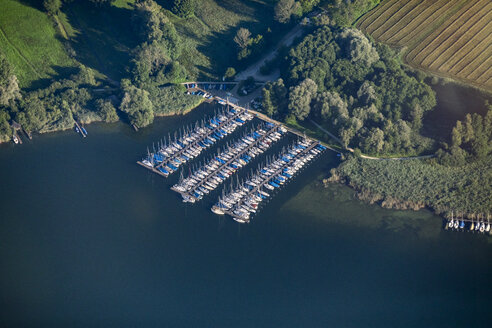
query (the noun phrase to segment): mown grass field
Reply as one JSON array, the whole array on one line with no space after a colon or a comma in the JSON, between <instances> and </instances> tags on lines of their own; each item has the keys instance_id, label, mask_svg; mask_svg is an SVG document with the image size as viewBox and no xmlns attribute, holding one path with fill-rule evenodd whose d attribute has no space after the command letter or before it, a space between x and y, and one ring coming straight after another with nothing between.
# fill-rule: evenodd
<instances>
[{"instance_id":1,"label":"mown grass field","mask_svg":"<svg viewBox=\"0 0 492 328\"><path fill-rule=\"evenodd\" d=\"M57 31L54 27L53 23L45 13L23 2L12 0L2 0L0 14L0 48L5 54L8 60L13 66L21 87L34 87L33 82L41 83L44 79L49 79L65 72L75 66L75 61L68 56L61 41L62 36Z\"/></svg>"},{"instance_id":2,"label":"mown grass field","mask_svg":"<svg viewBox=\"0 0 492 328\"><path fill-rule=\"evenodd\" d=\"M359 20L357 27L363 30L379 41L392 45L406 48L404 56L406 62L417 68L424 69L443 76L450 77L492 92L492 2L488 0L386 0Z\"/></svg>"}]
</instances>

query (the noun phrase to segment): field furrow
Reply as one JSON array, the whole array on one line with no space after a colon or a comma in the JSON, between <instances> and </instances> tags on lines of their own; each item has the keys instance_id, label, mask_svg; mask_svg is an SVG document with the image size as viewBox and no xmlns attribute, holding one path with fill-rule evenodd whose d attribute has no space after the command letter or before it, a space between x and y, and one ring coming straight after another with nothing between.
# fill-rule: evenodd
<instances>
[{"instance_id":1,"label":"field furrow","mask_svg":"<svg viewBox=\"0 0 492 328\"><path fill-rule=\"evenodd\" d=\"M489 88L492 88L492 72L489 77L483 84L485 86Z\"/></svg>"},{"instance_id":2,"label":"field furrow","mask_svg":"<svg viewBox=\"0 0 492 328\"><path fill-rule=\"evenodd\" d=\"M378 17L384 12L387 10L391 10L389 9L399 1L397 0L388 0L383 3L381 3L375 8L361 19L357 25L358 29L366 29L368 25L372 24L375 20L372 19Z\"/></svg>"},{"instance_id":3,"label":"field furrow","mask_svg":"<svg viewBox=\"0 0 492 328\"><path fill-rule=\"evenodd\" d=\"M452 9L455 6L459 5L459 0L446 0L442 2L436 2L418 17L413 21L411 25L406 28L407 33L403 34L401 38L394 41L401 45L410 43L417 37L423 34L424 31L429 28L429 25L435 23L436 19Z\"/></svg>"},{"instance_id":4,"label":"field furrow","mask_svg":"<svg viewBox=\"0 0 492 328\"><path fill-rule=\"evenodd\" d=\"M489 46L488 51L487 51L479 55L468 68L463 71L461 76L466 79L471 80L475 80L484 72L490 67L492 59L492 50Z\"/></svg>"},{"instance_id":5,"label":"field furrow","mask_svg":"<svg viewBox=\"0 0 492 328\"><path fill-rule=\"evenodd\" d=\"M448 71L452 74L459 75L467 67L471 65L474 59L473 55L468 53L468 56L464 55L462 59L454 66ZM478 46L473 49L473 53L479 54L485 52L486 52L487 48L491 46L492 40L492 34L489 34Z\"/></svg>"},{"instance_id":6,"label":"field furrow","mask_svg":"<svg viewBox=\"0 0 492 328\"><path fill-rule=\"evenodd\" d=\"M476 81L481 84L485 84L491 77L492 79L492 65L489 65L487 69L480 75L482 76L477 77Z\"/></svg>"},{"instance_id":7,"label":"field furrow","mask_svg":"<svg viewBox=\"0 0 492 328\"><path fill-rule=\"evenodd\" d=\"M440 64L437 68L437 70L450 72L453 67L461 62L464 58L463 54L465 54L467 49L473 49L475 52L475 48L492 33L492 22L486 20L480 31L479 30L476 34L472 34L472 36L468 41L463 44L461 44L459 48L452 47L451 53L452 55L445 61ZM462 55L461 57L458 55Z\"/></svg>"},{"instance_id":8,"label":"field furrow","mask_svg":"<svg viewBox=\"0 0 492 328\"><path fill-rule=\"evenodd\" d=\"M394 14L396 12L402 8L400 7L402 7L408 3L405 1L395 1L394 5L386 11L382 12L377 18L377 19L370 24L366 29L367 32L372 34L373 32L386 22L386 20L391 18Z\"/></svg>"},{"instance_id":9,"label":"field furrow","mask_svg":"<svg viewBox=\"0 0 492 328\"><path fill-rule=\"evenodd\" d=\"M428 8L432 5L432 2L424 0L424 1L410 11L401 19L394 25L392 26L382 34L381 34L379 39L387 43L392 43L393 40L398 34L403 33L407 30L407 28L411 23L414 20L420 15Z\"/></svg>"},{"instance_id":10,"label":"field furrow","mask_svg":"<svg viewBox=\"0 0 492 328\"><path fill-rule=\"evenodd\" d=\"M416 63L419 63L417 56L422 56L422 53L426 53L428 49L432 47L437 43L441 43L443 39L444 35L444 31L454 22L455 22L457 18L461 16L463 12L467 10L471 7L477 4L478 2L469 3L459 11L456 13L443 24L432 33L423 40L413 49L407 53L406 58Z\"/></svg>"},{"instance_id":11,"label":"field furrow","mask_svg":"<svg viewBox=\"0 0 492 328\"><path fill-rule=\"evenodd\" d=\"M405 16L405 14L414 9L420 4L419 0L414 1L407 1L405 4L405 1L400 1L404 4L395 12L381 25L371 33L375 39L380 39L380 36L393 26L400 20Z\"/></svg>"},{"instance_id":12,"label":"field furrow","mask_svg":"<svg viewBox=\"0 0 492 328\"><path fill-rule=\"evenodd\" d=\"M403 59L409 64L417 68L430 71L439 75L457 79L492 91L492 24L492 0L383 0L380 5L369 13L358 22L358 27L362 28L375 39L388 44L404 47Z\"/></svg>"},{"instance_id":13,"label":"field furrow","mask_svg":"<svg viewBox=\"0 0 492 328\"><path fill-rule=\"evenodd\" d=\"M427 57L421 64L434 69L440 65L440 63L448 59L453 53L454 47L458 48L472 36L481 31L484 26L486 26L490 19L492 12L492 2L488 2L487 7L475 14L463 24L458 23L454 24L456 27L453 33L446 41L442 43L433 50L430 56Z\"/></svg>"}]
</instances>

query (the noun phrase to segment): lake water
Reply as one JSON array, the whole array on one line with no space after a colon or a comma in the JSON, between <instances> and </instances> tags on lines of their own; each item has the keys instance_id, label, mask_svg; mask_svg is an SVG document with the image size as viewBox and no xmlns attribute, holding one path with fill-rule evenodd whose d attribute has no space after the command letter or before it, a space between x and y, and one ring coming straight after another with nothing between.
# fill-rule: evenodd
<instances>
[{"instance_id":1,"label":"lake water","mask_svg":"<svg viewBox=\"0 0 492 328\"><path fill-rule=\"evenodd\" d=\"M335 185L325 189L318 182L325 172L339 163L335 154L327 152L271 200L248 225L241 225L228 218L214 215L210 210L217 193L194 205L185 204L169 188L179 177L162 178L135 164L151 143L186 123L194 121L213 109L204 105L186 116L159 119L150 127L136 133L123 123L88 125L89 136L85 140L71 131L40 136L20 146L0 145L0 326L5 327L398 327L486 327L492 318L491 239L480 234L444 232L441 219L426 211L415 212L387 210L358 202L347 187ZM281 150L279 145L269 153Z\"/></svg>"}]
</instances>

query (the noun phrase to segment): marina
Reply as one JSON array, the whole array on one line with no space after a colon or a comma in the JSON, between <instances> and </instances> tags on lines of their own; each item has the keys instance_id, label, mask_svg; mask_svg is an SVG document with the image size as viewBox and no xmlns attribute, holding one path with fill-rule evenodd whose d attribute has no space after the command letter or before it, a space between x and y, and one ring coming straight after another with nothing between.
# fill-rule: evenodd
<instances>
[{"instance_id":1,"label":"marina","mask_svg":"<svg viewBox=\"0 0 492 328\"><path fill-rule=\"evenodd\" d=\"M239 170L248 165L253 158L260 155L289 132L303 140L271 163L257 171L253 177L241 184L237 183L235 190L231 186L228 196L224 195L227 188L223 188L221 198L211 209L215 214L231 216L235 221L242 223L249 222L252 214L256 213L260 202L271 196L269 193L280 187L304 166L321 152L328 149L340 154L340 151L311 138L300 132L268 117L261 113L235 105L219 97L214 97L214 101L224 107L210 119L202 119L187 127L180 129L174 133L174 138L168 137L152 146L152 151L147 150L146 158L136 163L157 174L166 178L185 164L197 157L204 151L254 118L263 122L248 133L243 132L242 137L234 141L229 141L205 162L188 167L189 173L184 178L182 168L180 179L169 189L180 194L184 203L196 203L216 189ZM489 220L482 217L472 218L458 218L444 219L443 229L454 231L463 231L492 234Z\"/></svg>"},{"instance_id":2,"label":"marina","mask_svg":"<svg viewBox=\"0 0 492 328\"><path fill-rule=\"evenodd\" d=\"M241 184L238 183L235 189L231 190L229 194L221 196L216 204L211 209L215 214L222 215L226 214L232 217L236 221L240 223L246 223L250 221L250 215L257 212L259 204L264 200L270 197L270 193L282 186L295 176L297 172L318 155L327 148L316 141L308 139L301 139L287 151L280 154L275 160L259 169L254 175Z\"/></svg>"},{"instance_id":3,"label":"marina","mask_svg":"<svg viewBox=\"0 0 492 328\"><path fill-rule=\"evenodd\" d=\"M206 161L188 168L189 174L184 178L182 168L179 180L169 189L180 194L184 203L195 203L216 189L228 179L250 163L253 158L261 155L290 132L297 136L297 142L282 152L273 160L266 160L267 164L260 168L245 182L236 185L236 189L232 190L232 186L229 194L225 197L226 187L222 191L223 195L212 208L212 212L221 215L227 214L240 223L249 222L251 213L256 213L259 203L270 196L266 189L271 193L283 185L308 163L327 148L318 141L309 138L297 131L254 111L232 104L225 100L215 97L218 104L225 107L210 119L198 121L190 127L185 127L176 131L173 138L169 137L152 146L152 151L147 150L147 154L138 164L163 177L167 177L189 161L201 155L203 151L256 117L261 123L247 132L243 132L241 137L233 141L229 141Z\"/></svg>"},{"instance_id":4,"label":"marina","mask_svg":"<svg viewBox=\"0 0 492 328\"><path fill-rule=\"evenodd\" d=\"M185 202L194 202L202 199L204 195L215 189L230 176L242 167L247 165L251 159L261 154L265 151L274 143L281 139L283 135L287 130L281 126L266 122L258 129L244 136L239 140L234 143L221 153L214 157L206 164L191 174L186 179L182 179L170 189L181 194Z\"/></svg>"},{"instance_id":5,"label":"marina","mask_svg":"<svg viewBox=\"0 0 492 328\"><path fill-rule=\"evenodd\" d=\"M153 152L148 151L145 158L137 163L145 167L162 176L167 177L172 173L178 170L181 165L198 156L204 150L231 133L238 127L243 125L248 121L252 120L254 116L248 113L246 109L228 108L207 121L196 122L193 128L184 128L178 139L176 132L173 140L169 135L167 140L158 143L158 150L153 149Z\"/></svg>"},{"instance_id":6,"label":"marina","mask_svg":"<svg viewBox=\"0 0 492 328\"><path fill-rule=\"evenodd\" d=\"M120 325L142 325L141 317L152 317L164 322L167 314L189 316L190 307L202 309L200 315L205 317L237 297L239 291L244 296L230 308L239 316L264 315L266 309L286 320L269 322L270 326L292 326L294 309L306 311L314 319L304 325L343 326L347 321L324 322L317 309L327 308L326 317L332 318L348 307L336 300L345 298L348 290L363 298L382 295L405 301L387 309L385 304L370 307L374 302L359 302L353 297L355 307L349 307L354 315L370 309L377 313L373 317L363 318L352 326L363 326L368 320L376 327L388 325L379 316L398 316L397 325L418 315L434 318L437 310L442 315L434 321L417 322L432 327L456 326L450 318L460 318L460 326L480 327L478 319L490 314L490 278L492 245L486 234L442 231L442 219L427 211L396 211L365 204L352 197L353 193L345 186L331 185L327 190L316 178L340 163L334 152L325 151L276 191L262 189L271 196L262 201L249 224L240 224L227 215L216 215L210 209L237 176L246 180L249 171L298 139L290 133L196 204L183 203L180 195L169 189L179 179L179 171L165 179L135 164L149 144L181 126L192 124L214 110L214 105L204 104L186 116L157 118L153 125L136 133L124 123L90 125L90 136L84 139L68 130L57 135L43 134L11 151L12 146L4 145L0 151L1 180L8 188L3 188L3 229L1 250L5 265L3 297L17 301L4 305L2 319L31 315L40 311L59 316L71 323L70 312L97 319L102 303L113 305L107 315L124 317ZM210 326L231 326L230 316L221 315L210 322ZM358 279L344 280L347 270L352 270ZM136 319L127 319L124 313L137 309ZM65 274L55 275L52 266L64 267ZM300 291L315 303L307 303L298 297ZM20 299L17 293L17 285L27 286ZM53 284L70 287L68 291L52 288ZM461 296L459 307L449 294ZM428 298L440 300L429 309ZM186 177L189 164L199 163L199 157L183 168ZM40 265L40 259L52 261L52 265ZM379 284L387 281L388 285L383 293ZM77 174L66 165L77 164ZM248 327L258 322L249 322L238 327ZM432 281L424 284L421 280L430 276ZM165 307L153 306L161 299ZM44 302L30 302L43 296ZM277 305L287 298L286 307ZM92 326L93 320L79 325ZM393 283L393 279L401 279L402 284ZM282 280L287 274L295 277ZM235 279L223 279L230 274ZM408 292L408 285L416 287Z\"/></svg>"}]
</instances>

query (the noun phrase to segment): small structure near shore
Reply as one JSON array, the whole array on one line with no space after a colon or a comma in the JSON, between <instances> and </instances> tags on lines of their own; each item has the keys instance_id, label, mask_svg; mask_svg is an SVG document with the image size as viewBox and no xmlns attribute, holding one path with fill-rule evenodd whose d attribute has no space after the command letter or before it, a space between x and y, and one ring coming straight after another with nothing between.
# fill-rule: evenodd
<instances>
[{"instance_id":1,"label":"small structure near shore","mask_svg":"<svg viewBox=\"0 0 492 328\"><path fill-rule=\"evenodd\" d=\"M444 228L447 230L458 231L463 231L481 233L492 235L490 220L488 214L486 219L482 214L473 219L472 218L458 217L460 216L454 217L452 213L450 218L445 218L445 224Z\"/></svg>"},{"instance_id":2,"label":"small structure near shore","mask_svg":"<svg viewBox=\"0 0 492 328\"><path fill-rule=\"evenodd\" d=\"M15 144L21 144L23 143L21 138L20 137L17 132L20 130L22 130L22 126L18 123L16 121L12 121L12 122L11 126L13 130L13 134L12 138Z\"/></svg>"}]
</instances>

